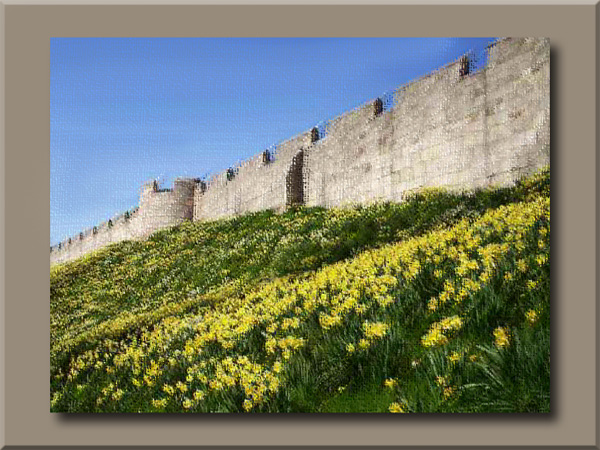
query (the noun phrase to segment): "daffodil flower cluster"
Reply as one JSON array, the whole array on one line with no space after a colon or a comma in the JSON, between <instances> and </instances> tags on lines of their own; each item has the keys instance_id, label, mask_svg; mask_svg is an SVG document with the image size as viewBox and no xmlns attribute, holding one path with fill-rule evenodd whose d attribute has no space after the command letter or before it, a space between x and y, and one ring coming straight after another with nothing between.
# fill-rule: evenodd
<instances>
[{"instance_id":1,"label":"daffodil flower cluster","mask_svg":"<svg viewBox=\"0 0 600 450\"><path fill-rule=\"evenodd\" d=\"M497 327L493 333L496 347L501 348L507 347L510 342L510 333L506 327Z\"/></svg>"},{"instance_id":2,"label":"daffodil flower cluster","mask_svg":"<svg viewBox=\"0 0 600 450\"><path fill-rule=\"evenodd\" d=\"M107 382L97 399L98 405L123 401L128 393L125 386L113 380L130 380L133 390L153 392L152 406L159 411L176 404L185 410L193 410L214 398L241 391L238 407L245 411L252 411L266 404L285 387L287 370L293 362L294 356L319 344L318 340L337 335L341 329L354 331L353 338L339 343L347 358L358 357L356 351L376 347L394 334L396 325L387 312L402 300L403 291L427 272L440 284L426 301L429 328L416 344L429 349L444 346L461 331L469 319L468 302L496 276L502 261L509 257L515 259L517 271L526 272L528 268L524 256L528 232L542 219L549 222L549 197L539 196L524 202L492 209L476 219L465 219L450 228L441 229L391 245L364 251L351 259L326 266L314 272L275 279L241 293L235 291L208 306L202 305L202 297L163 306L161 312L147 311L148 322L136 323L133 315L126 315L110 322L117 330L138 329L137 335L129 340L113 341L109 330L104 330L103 351L89 350L72 359L67 376L69 382L81 382L84 373L103 369ZM540 227L538 265L547 263L548 229ZM498 348L509 345L509 331L499 326L493 333ZM448 399L455 395L456 387L442 383L444 397ZM142 263L149 270L155 270L160 260L152 258ZM403 403L393 403L390 412L404 412L408 407ZM456 352L449 355L450 364L456 364L464 356ZM525 316L530 323L535 323L538 314L531 310ZM536 280L530 280L527 286L531 291L539 288Z\"/></svg>"}]
</instances>

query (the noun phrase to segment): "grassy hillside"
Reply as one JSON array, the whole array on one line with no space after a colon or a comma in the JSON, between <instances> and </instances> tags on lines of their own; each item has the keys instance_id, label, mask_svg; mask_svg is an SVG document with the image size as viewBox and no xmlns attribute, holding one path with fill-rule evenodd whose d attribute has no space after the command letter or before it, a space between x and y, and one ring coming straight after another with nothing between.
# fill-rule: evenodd
<instances>
[{"instance_id":1,"label":"grassy hillside","mask_svg":"<svg viewBox=\"0 0 600 450\"><path fill-rule=\"evenodd\" d=\"M279 215L269 211L207 223L189 223L156 233L147 241L116 244L73 262L51 267L51 410L67 412L368 412L412 412L549 411L549 229L549 173L548 169L510 188L457 195L434 189L414 194L402 204L385 203L353 208L298 208Z\"/></svg>"}]
</instances>

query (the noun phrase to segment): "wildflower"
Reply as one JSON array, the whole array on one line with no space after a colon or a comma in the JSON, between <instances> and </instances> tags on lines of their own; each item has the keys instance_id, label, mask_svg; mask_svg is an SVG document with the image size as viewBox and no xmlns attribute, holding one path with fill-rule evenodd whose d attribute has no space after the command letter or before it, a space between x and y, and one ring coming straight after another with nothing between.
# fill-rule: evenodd
<instances>
[{"instance_id":1,"label":"wildflower","mask_svg":"<svg viewBox=\"0 0 600 450\"><path fill-rule=\"evenodd\" d=\"M189 399L185 398L182 404L182 405L185 409L189 409L193 407L193 402Z\"/></svg>"},{"instance_id":2,"label":"wildflower","mask_svg":"<svg viewBox=\"0 0 600 450\"><path fill-rule=\"evenodd\" d=\"M452 295L455 291L454 285L449 281L447 279L444 284L444 290L450 295Z\"/></svg>"},{"instance_id":3,"label":"wildflower","mask_svg":"<svg viewBox=\"0 0 600 450\"><path fill-rule=\"evenodd\" d=\"M187 391L187 385L179 381L176 384L177 389L181 391L183 393Z\"/></svg>"},{"instance_id":4,"label":"wildflower","mask_svg":"<svg viewBox=\"0 0 600 450\"><path fill-rule=\"evenodd\" d=\"M111 381L108 386L102 389L102 392L104 396L108 396L110 392L114 389L114 385Z\"/></svg>"},{"instance_id":5,"label":"wildflower","mask_svg":"<svg viewBox=\"0 0 600 450\"><path fill-rule=\"evenodd\" d=\"M456 389L455 387L449 386L444 388L443 395L445 399L448 399L455 393Z\"/></svg>"},{"instance_id":6,"label":"wildflower","mask_svg":"<svg viewBox=\"0 0 600 450\"><path fill-rule=\"evenodd\" d=\"M283 366L281 362L280 361L276 361L273 366L273 372L275 373L279 373L283 370Z\"/></svg>"},{"instance_id":7,"label":"wildflower","mask_svg":"<svg viewBox=\"0 0 600 450\"><path fill-rule=\"evenodd\" d=\"M205 396L204 392L197 390L196 390L193 395L193 397L195 401L199 401L203 400Z\"/></svg>"},{"instance_id":8,"label":"wildflower","mask_svg":"<svg viewBox=\"0 0 600 450\"><path fill-rule=\"evenodd\" d=\"M394 302L394 300L391 296L387 295L385 296L379 296L377 300L378 304L382 307L386 307Z\"/></svg>"},{"instance_id":9,"label":"wildflower","mask_svg":"<svg viewBox=\"0 0 600 450\"><path fill-rule=\"evenodd\" d=\"M253 400L245 399L243 403L243 409L246 411L250 411L253 407L254 405L252 401Z\"/></svg>"},{"instance_id":10,"label":"wildflower","mask_svg":"<svg viewBox=\"0 0 600 450\"><path fill-rule=\"evenodd\" d=\"M357 314L361 315L365 313L367 308L365 304L360 304L355 307L355 310Z\"/></svg>"},{"instance_id":11,"label":"wildflower","mask_svg":"<svg viewBox=\"0 0 600 450\"><path fill-rule=\"evenodd\" d=\"M469 292L468 291L465 287L461 287L461 288L456 297L456 303L458 304L463 300L469 296Z\"/></svg>"},{"instance_id":12,"label":"wildflower","mask_svg":"<svg viewBox=\"0 0 600 450\"><path fill-rule=\"evenodd\" d=\"M361 339L359 342L359 348L363 349L367 349L370 345L370 342L366 339Z\"/></svg>"},{"instance_id":13,"label":"wildflower","mask_svg":"<svg viewBox=\"0 0 600 450\"><path fill-rule=\"evenodd\" d=\"M405 413L406 411L405 407L402 405L396 402L393 402L389 407L389 411L392 413Z\"/></svg>"},{"instance_id":14,"label":"wildflower","mask_svg":"<svg viewBox=\"0 0 600 450\"><path fill-rule=\"evenodd\" d=\"M440 326L442 330L454 330L459 329L461 328L463 323L461 318L460 317L455 315L455 316L448 317L439 322L439 326Z\"/></svg>"},{"instance_id":15,"label":"wildflower","mask_svg":"<svg viewBox=\"0 0 600 450\"><path fill-rule=\"evenodd\" d=\"M428 302L428 308L430 311L434 311L437 309L438 305L438 300L434 297L432 297Z\"/></svg>"},{"instance_id":16,"label":"wildflower","mask_svg":"<svg viewBox=\"0 0 600 450\"><path fill-rule=\"evenodd\" d=\"M530 290L534 290L537 286L538 283L537 282L532 280L528 280L527 283L527 288Z\"/></svg>"},{"instance_id":17,"label":"wildflower","mask_svg":"<svg viewBox=\"0 0 600 450\"><path fill-rule=\"evenodd\" d=\"M59 400L61 399L62 395L61 393L57 392L56 391L53 395L51 402L51 406L54 407Z\"/></svg>"},{"instance_id":18,"label":"wildflower","mask_svg":"<svg viewBox=\"0 0 600 450\"><path fill-rule=\"evenodd\" d=\"M421 361L418 359L411 361L411 366L414 370L415 369L420 365Z\"/></svg>"},{"instance_id":19,"label":"wildflower","mask_svg":"<svg viewBox=\"0 0 600 450\"><path fill-rule=\"evenodd\" d=\"M152 405L156 408L158 409L163 408L165 407L167 403L167 398L159 400L155 399L152 400Z\"/></svg>"},{"instance_id":20,"label":"wildflower","mask_svg":"<svg viewBox=\"0 0 600 450\"><path fill-rule=\"evenodd\" d=\"M530 325L534 325L538 318L538 313L534 310L530 310L525 313L527 320L530 324Z\"/></svg>"},{"instance_id":21,"label":"wildflower","mask_svg":"<svg viewBox=\"0 0 600 450\"><path fill-rule=\"evenodd\" d=\"M509 345L509 333L507 329L503 327L499 327L494 330L495 343L496 347L501 348L503 348Z\"/></svg>"},{"instance_id":22,"label":"wildflower","mask_svg":"<svg viewBox=\"0 0 600 450\"><path fill-rule=\"evenodd\" d=\"M461 359L461 355L457 352L452 352L448 357L448 358L453 365Z\"/></svg>"},{"instance_id":23,"label":"wildflower","mask_svg":"<svg viewBox=\"0 0 600 450\"><path fill-rule=\"evenodd\" d=\"M507 281L511 281L513 278L513 274L511 272L507 272L506 274L505 272L504 279Z\"/></svg>"},{"instance_id":24,"label":"wildflower","mask_svg":"<svg viewBox=\"0 0 600 450\"><path fill-rule=\"evenodd\" d=\"M347 353L351 353L355 352L355 348L354 344L350 343L348 345L347 343L346 350L349 352Z\"/></svg>"},{"instance_id":25,"label":"wildflower","mask_svg":"<svg viewBox=\"0 0 600 450\"><path fill-rule=\"evenodd\" d=\"M274 353L276 349L277 345L277 341L274 339L270 338L266 340L265 346L267 353Z\"/></svg>"},{"instance_id":26,"label":"wildflower","mask_svg":"<svg viewBox=\"0 0 600 450\"><path fill-rule=\"evenodd\" d=\"M290 328L295 329L293 328L298 328L300 324L300 319L296 317L297 318L288 318L284 319L281 328L282 330L286 330Z\"/></svg>"},{"instance_id":27,"label":"wildflower","mask_svg":"<svg viewBox=\"0 0 600 450\"><path fill-rule=\"evenodd\" d=\"M476 354L472 354L469 356L469 360L472 362L473 362L477 361L478 357Z\"/></svg>"},{"instance_id":28,"label":"wildflower","mask_svg":"<svg viewBox=\"0 0 600 450\"><path fill-rule=\"evenodd\" d=\"M521 259L517 261L517 266L518 270L524 273L527 271L528 267L526 261L522 259Z\"/></svg>"},{"instance_id":29,"label":"wildflower","mask_svg":"<svg viewBox=\"0 0 600 450\"><path fill-rule=\"evenodd\" d=\"M387 332L389 328L387 324L379 322L375 323L370 323L366 322L363 324L363 328L365 331L365 335L367 339L380 338L384 336Z\"/></svg>"},{"instance_id":30,"label":"wildflower","mask_svg":"<svg viewBox=\"0 0 600 450\"><path fill-rule=\"evenodd\" d=\"M463 323L461 318L455 315L444 319L439 322L434 323L430 328L428 333L420 339L423 346L428 347L443 345L447 343L448 339L444 332L461 329Z\"/></svg>"},{"instance_id":31,"label":"wildflower","mask_svg":"<svg viewBox=\"0 0 600 450\"><path fill-rule=\"evenodd\" d=\"M428 334L421 339L423 346L427 347L431 347L439 345L445 345L448 341L447 337L440 330L436 328L431 330Z\"/></svg>"},{"instance_id":32,"label":"wildflower","mask_svg":"<svg viewBox=\"0 0 600 450\"><path fill-rule=\"evenodd\" d=\"M334 315L330 316L328 315L322 314L319 318L319 320L320 324L323 329L327 330L331 328L340 324L342 320L342 317L338 315Z\"/></svg>"},{"instance_id":33,"label":"wildflower","mask_svg":"<svg viewBox=\"0 0 600 450\"><path fill-rule=\"evenodd\" d=\"M396 380L392 379L386 379L384 383L385 387L390 388L392 388L396 386L397 384Z\"/></svg>"},{"instance_id":34,"label":"wildflower","mask_svg":"<svg viewBox=\"0 0 600 450\"><path fill-rule=\"evenodd\" d=\"M199 374L198 377L199 381L200 381L205 384L209 383L208 382L208 377L204 374Z\"/></svg>"},{"instance_id":35,"label":"wildflower","mask_svg":"<svg viewBox=\"0 0 600 450\"><path fill-rule=\"evenodd\" d=\"M447 378L443 376L436 376L435 381L439 386L445 386L447 383Z\"/></svg>"}]
</instances>

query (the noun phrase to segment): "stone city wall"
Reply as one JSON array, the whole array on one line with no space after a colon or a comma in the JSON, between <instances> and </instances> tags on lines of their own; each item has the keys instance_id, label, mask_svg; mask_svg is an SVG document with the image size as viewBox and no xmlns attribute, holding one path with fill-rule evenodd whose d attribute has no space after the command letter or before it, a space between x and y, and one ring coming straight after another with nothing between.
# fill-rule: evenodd
<instances>
[{"instance_id":1,"label":"stone city wall","mask_svg":"<svg viewBox=\"0 0 600 450\"><path fill-rule=\"evenodd\" d=\"M207 180L178 179L171 191L159 190L154 183L144 187L137 210L128 217L122 215L92 231L87 231L51 249L51 263L72 259L113 242L143 238L159 229L175 225L185 220L205 221L268 209L280 211L293 204L330 207L350 203L364 203L380 200L401 201L407 192L433 186L459 190L492 186L506 186L550 163L550 41L542 38L508 38L499 40L490 46L486 66L480 70L471 72L468 58L464 57L426 76L400 87L387 100L377 99L295 137Z\"/></svg>"}]
</instances>

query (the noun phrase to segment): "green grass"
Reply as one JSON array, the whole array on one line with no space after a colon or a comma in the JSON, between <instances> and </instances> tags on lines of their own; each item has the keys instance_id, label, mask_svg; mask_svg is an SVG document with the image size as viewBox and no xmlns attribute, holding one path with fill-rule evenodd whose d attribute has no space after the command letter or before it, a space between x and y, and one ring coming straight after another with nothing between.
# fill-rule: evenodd
<instances>
[{"instance_id":1,"label":"green grass","mask_svg":"<svg viewBox=\"0 0 600 450\"><path fill-rule=\"evenodd\" d=\"M489 280L459 304L449 305L432 312L426 302L443 292L445 281L460 282L456 260L446 258L434 263L425 255L418 255L420 268L414 279L404 280L399 271L388 293L393 300L392 306L378 307L377 296L363 286L359 296L366 312L345 314L342 323L329 330L320 326L320 314L330 314L331 304L322 303L313 313L302 309L301 297L294 286L317 286L320 278L342 267L351 283L358 283L361 259L371 251L375 257L420 236L427 238L466 219L469 233L482 233L482 245L504 242L505 237L477 228L478 218L508 205L532 205L536 198L549 198L550 175L548 170L513 187L458 194L433 189L414 194L402 204L386 203L345 208L295 208L280 214L268 211L206 223L188 223L153 234L147 241L118 243L75 261L51 267L51 411L160 411L239 412L246 397L240 383L225 389L212 389L196 378L186 382L191 370L203 361L208 379L218 379L215 365L229 357L246 356L266 370L277 360L284 363L279 379L281 386L251 410L267 412L386 412L394 401L410 412L546 412L550 410L549 315L549 236L540 233L549 226L549 219L539 218L522 236L522 243L501 255ZM234 317L239 309L260 310L262 298L284 299L298 295L297 312L286 310L274 320L280 325L285 318L301 321L292 334L305 343L286 358L265 351L268 336L284 339L288 332L271 332L261 318L227 348L222 338L200 345L198 354L185 353L202 330L202 322L216 314ZM432 323L454 314L467 318L464 327L444 345L428 348L420 344ZM391 329L366 350L348 354L346 345L360 338L364 321L387 323ZM345 295L335 276L317 291L329 299ZM498 326L510 329L510 346L495 346L493 332ZM161 366L155 384L136 385L151 369L151 362ZM189 408L180 406L196 390L206 397ZM162 387L182 382L186 390L166 395ZM381 276L388 269L376 262L373 271ZM383 388L385 379L396 379L394 387ZM525 319L530 310L537 310L534 322ZM140 352L137 370L130 355ZM166 405L156 406L151 400L166 399ZM545 263L535 260L546 254ZM476 258L477 248L468 257Z\"/></svg>"}]
</instances>

